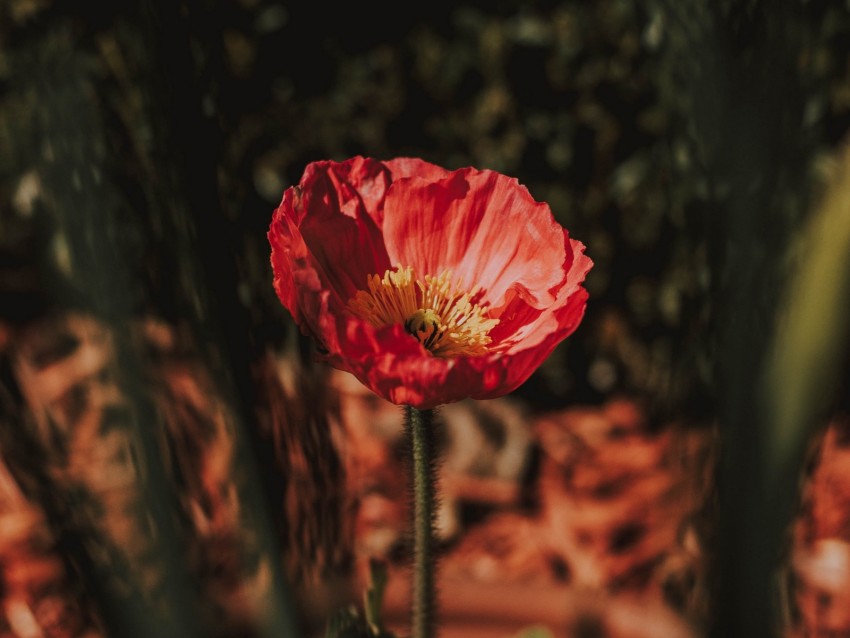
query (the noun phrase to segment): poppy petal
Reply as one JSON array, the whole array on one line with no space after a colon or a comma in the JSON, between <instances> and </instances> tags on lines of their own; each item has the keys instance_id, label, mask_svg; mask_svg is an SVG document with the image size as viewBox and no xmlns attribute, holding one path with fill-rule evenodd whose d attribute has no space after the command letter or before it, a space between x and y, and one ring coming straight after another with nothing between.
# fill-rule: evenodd
<instances>
[{"instance_id":1,"label":"poppy petal","mask_svg":"<svg viewBox=\"0 0 850 638\"><path fill-rule=\"evenodd\" d=\"M385 217L383 230L387 252L392 263L413 266L417 271L435 275L447 269L467 287L480 286L485 290L485 300L492 306L502 305L508 289L512 288L534 307L543 308L555 301L551 289L563 282L565 251L561 228L554 219L547 204L536 202L516 180L494 172L460 169L437 181L414 177L394 181L388 190L384 205Z\"/></svg>"},{"instance_id":2,"label":"poppy petal","mask_svg":"<svg viewBox=\"0 0 850 638\"><path fill-rule=\"evenodd\" d=\"M404 157L406 158L398 158L384 162L384 164L390 171L393 181L406 177L416 177L430 181L435 181L446 177L451 173L446 169L418 158Z\"/></svg>"}]
</instances>

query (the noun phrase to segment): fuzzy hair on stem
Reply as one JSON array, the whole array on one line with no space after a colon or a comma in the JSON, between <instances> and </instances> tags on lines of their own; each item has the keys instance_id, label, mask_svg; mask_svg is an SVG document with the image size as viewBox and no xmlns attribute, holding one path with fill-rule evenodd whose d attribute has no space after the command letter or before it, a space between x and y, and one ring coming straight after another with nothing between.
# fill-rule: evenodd
<instances>
[{"instance_id":1,"label":"fuzzy hair on stem","mask_svg":"<svg viewBox=\"0 0 850 638\"><path fill-rule=\"evenodd\" d=\"M436 417L434 409L421 410L406 405L405 410L405 431L411 468L412 534L414 554L412 590L412 619L411 638L436 638L436 557L435 524L438 501L436 491L437 461L438 454L437 447Z\"/></svg>"}]
</instances>

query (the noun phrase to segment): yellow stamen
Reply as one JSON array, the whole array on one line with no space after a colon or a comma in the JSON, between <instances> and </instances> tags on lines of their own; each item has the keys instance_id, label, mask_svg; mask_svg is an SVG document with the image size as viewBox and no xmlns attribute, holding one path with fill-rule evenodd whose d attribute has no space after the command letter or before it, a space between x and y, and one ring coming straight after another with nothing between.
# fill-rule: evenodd
<instances>
[{"instance_id":1,"label":"yellow stamen","mask_svg":"<svg viewBox=\"0 0 850 638\"><path fill-rule=\"evenodd\" d=\"M480 355L486 353L490 342L489 331L499 323L498 319L488 318L488 308L471 301L479 291L478 287L468 292L462 292L462 282L452 282L450 271L444 271L438 276L426 275L423 280L417 279L412 267L403 268L399 265L393 270L387 270L381 278L376 274L367 278L368 290L361 290L347 303L350 310L376 327L400 324L433 354L442 357L465 355Z\"/></svg>"}]
</instances>

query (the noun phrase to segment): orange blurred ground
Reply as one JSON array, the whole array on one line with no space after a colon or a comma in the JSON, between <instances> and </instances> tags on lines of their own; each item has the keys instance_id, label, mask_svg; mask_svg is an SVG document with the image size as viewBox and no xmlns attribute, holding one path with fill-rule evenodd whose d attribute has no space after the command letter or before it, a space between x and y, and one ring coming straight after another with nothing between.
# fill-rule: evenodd
<instances>
[{"instance_id":1,"label":"orange blurred ground","mask_svg":"<svg viewBox=\"0 0 850 638\"><path fill-rule=\"evenodd\" d=\"M598 407L580 407L538 416L517 400L505 399L448 405L439 412L443 421L439 529L442 552L439 575L442 638L513 637L529 626L543 626L552 636L695 637L707 613L705 537L710 530L711 475L716 443L713 429L650 421L637 401L617 397ZM121 428L107 426L128 399L115 373L115 352L108 329L89 317L71 316L7 338L3 344L21 393L20 423L40 446L40 458L3 458L0 476L0 637L38 638L103 636L95 609L76 581L53 511L46 511L34 480L46 481L62 490L81 490L93 501L72 514L98 534L99 544L91 549L94 560L126 562L143 588L155 589L162 575L146 556L151 546L134 505L143 479L133 461L133 442ZM404 561L407 490L401 440L401 410L372 396L347 374L332 372L317 403L305 400L304 380L289 358L268 358L257 378L265 399L258 424L267 438L273 466L262 470L288 477L277 514L292 523L279 541L287 554L287 569L320 636L322 619L337 605L360 599L370 557L383 558L391 567L384 613L392 629L404 633L409 596ZM149 391L163 419L168 473L193 541L186 559L221 630L218 635L249 635L268 581L268 566L244 560L253 543L233 480L233 411L216 391L199 358L165 324L144 321L135 330L150 352L155 375ZM836 419L814 445L784 576L786 622L789 638L850 636L850 421ZM317 405L330 408L321 421L309 415ZM305 431L327 435L305 441Z\"/></svg>"}]
</instances>

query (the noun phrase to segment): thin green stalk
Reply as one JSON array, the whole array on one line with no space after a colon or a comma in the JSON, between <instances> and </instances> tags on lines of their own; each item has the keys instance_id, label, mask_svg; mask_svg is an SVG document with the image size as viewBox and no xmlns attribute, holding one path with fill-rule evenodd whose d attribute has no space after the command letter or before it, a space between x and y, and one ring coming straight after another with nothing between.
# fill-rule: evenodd
<instances>
[{"instance_id":1,"label":"thin green stalk","mask_svg":"<svg viewBox=\"0 0 850 638\"><path fill-rule=\"evenodd\" d=\"M412 638L433 638L436 634L435 628L436 606L435 581L436 562L434 525L436 510L436 438L434 430L434 410L421 410L407 406L405 426L412 463L413 527L414 559L412 591Z\"/></svg>"}]
</instances>

